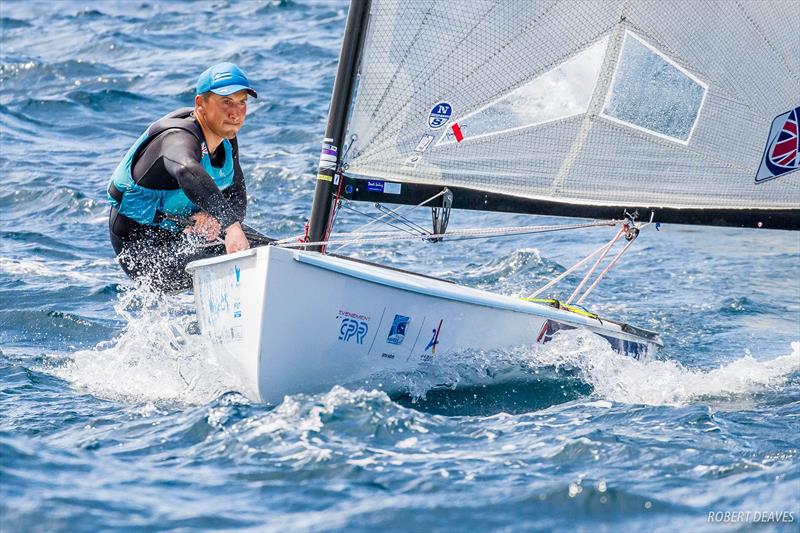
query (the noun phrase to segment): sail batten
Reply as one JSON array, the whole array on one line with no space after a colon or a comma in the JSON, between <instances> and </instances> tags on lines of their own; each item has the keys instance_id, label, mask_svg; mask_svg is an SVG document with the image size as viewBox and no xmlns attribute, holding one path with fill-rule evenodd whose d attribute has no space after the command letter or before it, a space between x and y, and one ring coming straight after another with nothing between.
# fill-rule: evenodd
<instances>
[{"instance_id":1,"label":"sail batten","mask_svg":"<svg viewBox=\"0 0 800 533\"><path fill-rule=\"evenodd\" d=\"M439 0L372 0L358 83L346 138L354 140L343 165L347 174L411 184L459 187L564 206L563 216L571 216L570 206L658 206L663 209L729 212L800 212L800 155L792 156L792 113L800 107L800 37L793 24L796 13L790 1L774 1L765 10L759 2L741 2L729 8L712 2L480 0L463 4Z\"/></svg>"}]
</instances>

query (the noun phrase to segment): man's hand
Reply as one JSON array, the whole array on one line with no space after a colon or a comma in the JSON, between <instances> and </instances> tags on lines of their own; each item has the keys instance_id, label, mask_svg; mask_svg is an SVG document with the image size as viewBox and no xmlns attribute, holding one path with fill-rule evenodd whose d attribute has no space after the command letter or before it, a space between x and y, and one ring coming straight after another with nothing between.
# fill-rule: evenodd
<instances>
[{"instance_id":1,"label":"man's hand","mask_svg":"<svg viewBox=\"0 0 800 533\"><path fill-rule=\"evenodd\" d=\"M243 231L239 222L236 222L227 228L224 241L227 254L249 249L250 245Z\"/></svg>"},{"instance_id":2,"label":"man's hand","mask_svg":"<svg viewBox=\"0 0 800 533\"><path fill-rule=\"evenodd\" d=\"M219 238L221 228L218 220L211 215L205 212L198 212L189 218L195 223L191 226L187 226L184 232L204 237L208 241L213 241Z\"/></svg>"}]
</instances>

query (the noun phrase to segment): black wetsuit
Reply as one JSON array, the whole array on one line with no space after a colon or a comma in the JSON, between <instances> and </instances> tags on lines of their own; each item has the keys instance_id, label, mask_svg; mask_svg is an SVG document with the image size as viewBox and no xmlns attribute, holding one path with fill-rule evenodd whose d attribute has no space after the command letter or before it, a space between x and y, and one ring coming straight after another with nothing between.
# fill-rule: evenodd
<instances>
[{"instance_id":1,"label":"black wetsuit","mask_svg":"<svg viewBox=\"0 0 800 533\"><path fill-rule=\"evenodd\" d=\"M138 185L149 189L170 190L182 189L185 195L198 207L216 218L220 223L222 231L233 223L244 221L247 200L244 177L238 159L238 146L236 138L230 139L234 168L233 184L222 192L200 163L202 156L202 144L194 134L181 129L168 129L152 139L134 158L131 172L134 180ZM154 289L165 291L183 290L192 287L192 279L184 268L190 261L225 254L224 245L200 247L196 245L201 239L188 237L181 231L172 231L158 226L141 224L121 214L112 206L109 218L110 239L122 268L133 279L146 278ZM213 167L221 167L226 157L221 143L214 153L209 154ZM181 109L165 117L194 119L190 109Z\"/></svg>"}]
</instances>

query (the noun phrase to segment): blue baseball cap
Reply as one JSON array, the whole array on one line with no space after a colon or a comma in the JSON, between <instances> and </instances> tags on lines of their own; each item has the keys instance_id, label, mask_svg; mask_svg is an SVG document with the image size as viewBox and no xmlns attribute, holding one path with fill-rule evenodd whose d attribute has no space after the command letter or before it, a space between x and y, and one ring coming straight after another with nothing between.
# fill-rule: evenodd
<instances>
[{"instance_id":1,"label":"blue baseball cap","mask_svg":"<svg viewBox=\"0 0 800 533\"><path fill-rule=\"evenodd\" d=\"M257 94L246 75L237 65L229 62L224 62L213 65L206 70L199 76L196 87L196 94L199 95L209 91L219 95L226 96L233 94L242 90L246 90L252 97L257 98Z\"/></svg>"}]
</instances>

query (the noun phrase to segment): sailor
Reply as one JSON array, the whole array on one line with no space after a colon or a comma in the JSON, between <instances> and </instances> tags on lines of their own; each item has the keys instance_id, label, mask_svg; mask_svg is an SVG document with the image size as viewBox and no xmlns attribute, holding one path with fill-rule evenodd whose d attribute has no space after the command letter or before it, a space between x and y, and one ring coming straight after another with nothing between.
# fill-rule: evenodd
<instances>
[{"instance_id":1,"label":"sailor","mask_svg":"<svg viewBox=\"0 0 800 533\"><path fill-rule=\"evenodd\" d=\"M132 279L145 280L156 290L171 291L187 289L193 284L185 270L185 265L194 260L241 251L250 247L242 228L246 207L246 191L243 173L239 163L237 133L244 123L248 96L256 98L257 94L244 72L233 63L219 63L207 69L197 80L194 108L178 109L155 122L142 134L128 151L114 172L107 190L110 204L109 227L111 242L121 267Z\"/></svg>"}]
</instances>

